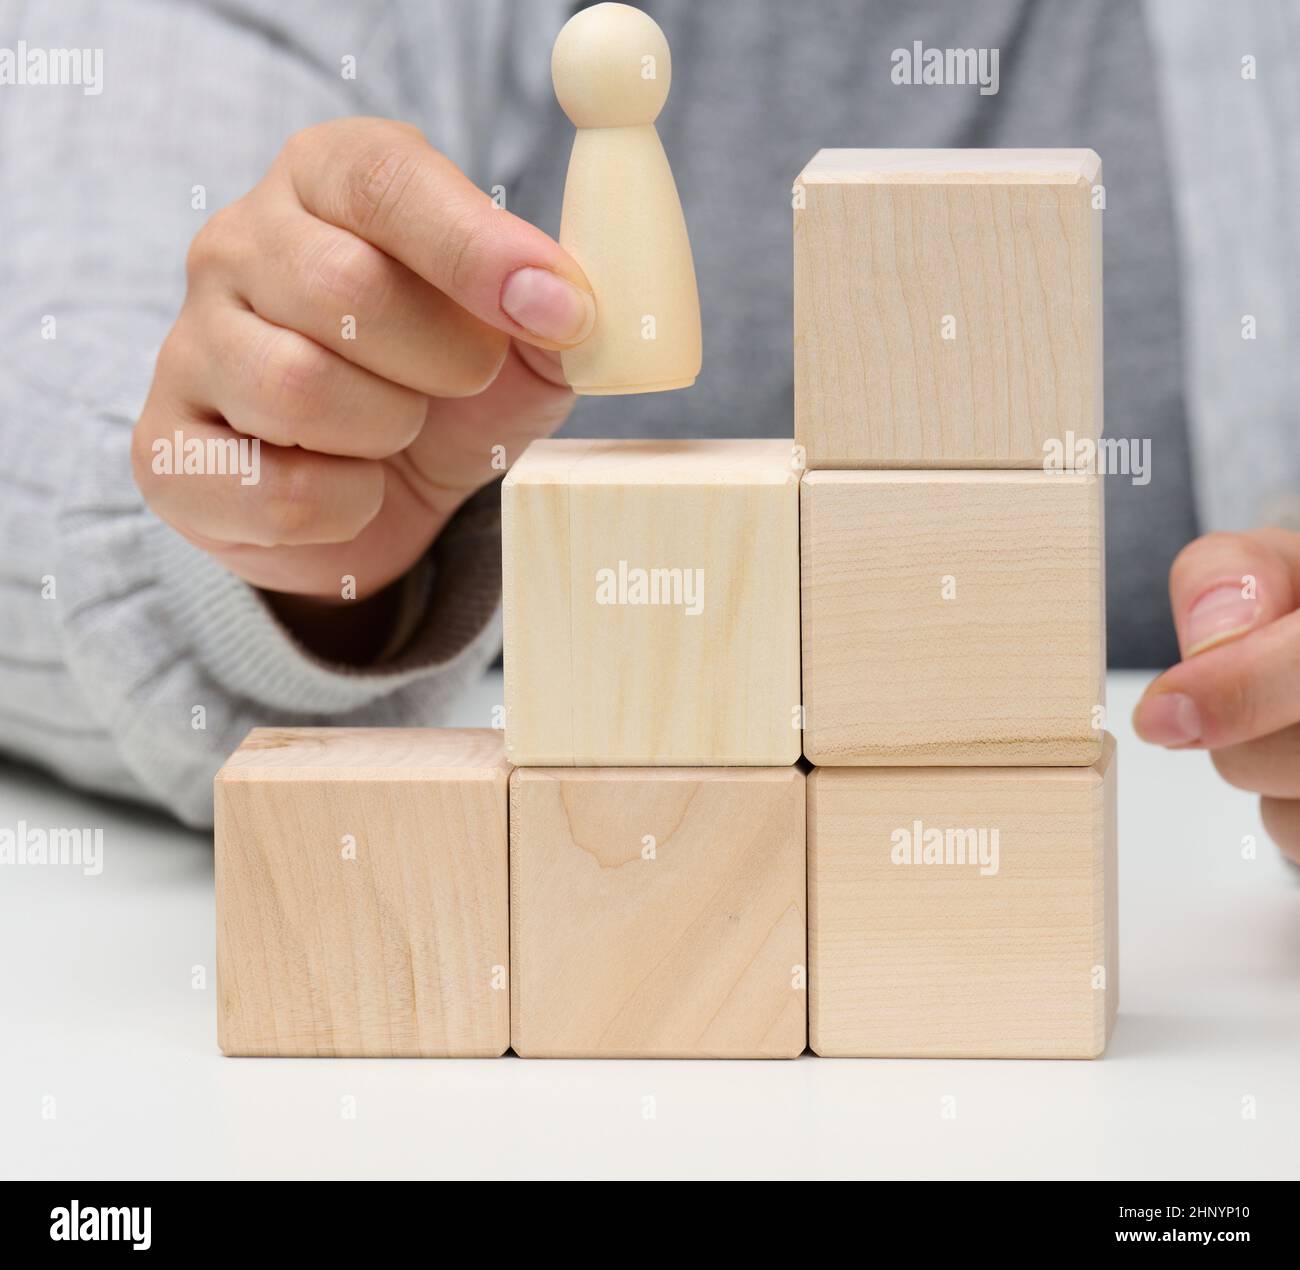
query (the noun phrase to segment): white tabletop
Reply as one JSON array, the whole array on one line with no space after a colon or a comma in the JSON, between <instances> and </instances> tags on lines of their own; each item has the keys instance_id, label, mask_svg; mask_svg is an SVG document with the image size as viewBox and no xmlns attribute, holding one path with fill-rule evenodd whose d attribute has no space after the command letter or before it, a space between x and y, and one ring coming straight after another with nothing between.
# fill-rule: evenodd
<instances>
[{"instance_id":1,"label":"white tabletop","mask_svg":"<svg viewBox=\"0 0 1300 1270\"><path fill-rule=\"evenodd\" d=\"M82 797L28 772L0 766L0 824L104 825L105 865L97 878L70 868L3 867L0 882L0 1177L185 1177L1026 1177L1215 1178L1296 1177L1300 1146L1300 886L1263 836L1255 798L1224 786L1204 755L1164 753L1135 741L1127 718L1147 676L1119 673L1110 677L1111 728L1119 737L1121 964L1121 1013L1109 1055L1096 1062L893 1061L693 1062L227 1060L216 1048L213 986L214 930L211 841L149 814ZM501 684L488 679L452 722L487 726ZM1243 859L1243 838L1257 838L1258 858ZM192 987L196 966L206 971L206 986Z\"/></svg>"}]
</instances>

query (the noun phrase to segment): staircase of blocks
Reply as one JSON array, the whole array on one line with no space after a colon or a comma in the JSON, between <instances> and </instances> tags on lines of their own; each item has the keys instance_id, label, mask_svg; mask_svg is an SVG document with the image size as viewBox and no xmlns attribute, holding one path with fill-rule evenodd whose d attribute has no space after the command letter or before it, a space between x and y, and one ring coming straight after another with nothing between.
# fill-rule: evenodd
<instances>
[{"instance_id":1,"label":"staircase of blocks","mask_svg":"<svg viewBox=\"0 0 1300 1270\"><path fill-rule=\"evenodd\" d=\"M1102 430L1101 165L1092 151L821 150L798 177L794 190L794 437L780 440L539 440L518 457L502 486L505 729L255 729L215 778L219 1046L231 1056L706 1058L877 1057L1094 1058L1106 1049L1118 1000L1114 741L1104 730L1104 552L1100 477L1069 459Z\"/></svg>"}]
</instances>

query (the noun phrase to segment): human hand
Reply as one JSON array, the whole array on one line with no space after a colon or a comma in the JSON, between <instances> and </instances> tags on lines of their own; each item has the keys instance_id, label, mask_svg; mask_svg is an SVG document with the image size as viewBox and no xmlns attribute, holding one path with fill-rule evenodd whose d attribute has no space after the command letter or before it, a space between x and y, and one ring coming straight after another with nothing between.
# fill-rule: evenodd
<instances>
[{"instance_id":1,"label":"human hand","mask_svg":"<svg viewBox=\"0 0 1300 1270\"><path fill-rule=\"evenodd\" d=\"M341 578L352 576L358 600L377 594L417 562L458 507L531 440L555 431L573 405L554 350L582 341L595 319L590 286L575 262L546 234L495 205L410 125L353 117L312 127L290 138L265 178L249 194L212 216L189 249L187 299L160 353L150 394L134 431L132 454L137 483L157 516L252 585L328 606L341 604ZM208 470L181 477L156 470L179 430L187 444L258 439L259 471L256 484Z\"/></svg>"},{"instance_id":2,"label":"human hand","mask_svg":"<svg viewBox=\"0 0 1300 1270\"><path fill-rule=\"evenodd\" d=\"M1183 660L1152 682L1135 711L1134 726L1143 739L1168 747L1209 750L1216 769L1231 785L1261 794L1261 814L1268 833L1289 858L1300 864L1300 610L1300 534L1273 528L1241 534L1215 533L1191 542L1176 558L1169 577L1172 607Z\"/></svg>"}]
</instances>

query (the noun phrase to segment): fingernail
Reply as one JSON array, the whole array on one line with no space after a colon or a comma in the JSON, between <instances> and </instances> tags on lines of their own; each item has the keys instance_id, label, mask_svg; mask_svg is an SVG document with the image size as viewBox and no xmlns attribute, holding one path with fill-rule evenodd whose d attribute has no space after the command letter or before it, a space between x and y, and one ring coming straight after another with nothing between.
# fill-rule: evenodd
<instances>
[{"instance_id":1,"label":"fingernail","mask_svg":"<svg viewBox=\"0 0 1300 1270\"><path fill-rule=\"evenodd\" d=\"M1195 602L1185 618L1183 637L1185 659L1231 636L1248 629L1258 613L1257 600L1244 598L1241 586L1228 584L1217 586L1204 594Z\"/></svg>"},{"instance_id":2,"label":"fingernail","mask_svg":"<svg viewBox=\"0 0 1300 1270\"><path fill-rule=\"evenodd\" d=\"M523 267L510 274L503 287L500 300L501 308L516 322L534 335L560 343L570 344L579 342L589 334L595 320L594 298L551 271L536 267Z\"/></svg>"},{"instance_id":3,"label":"fingernail","mask_svg":"<svg viewBox=\"0 0 1300 1270\"><path fill-rule=\"evenodd\" d=\"M1158 693L1142 700L1136 709L1133 722L1136 731L1145 741L1168 747L1190 744L1200 739L1201 731L1199 713L1193 699L1183 693Z\"/></svg>"}]
</instances>

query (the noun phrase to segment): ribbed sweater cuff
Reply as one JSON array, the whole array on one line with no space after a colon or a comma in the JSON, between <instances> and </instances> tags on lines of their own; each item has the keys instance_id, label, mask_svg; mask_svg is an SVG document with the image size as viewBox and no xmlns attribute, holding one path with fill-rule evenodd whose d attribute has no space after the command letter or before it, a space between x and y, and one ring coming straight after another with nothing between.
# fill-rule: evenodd
<instances>
[{"instance_id":1,"label":"ribbed sweater cuff","mask_svg":"<svg viewBox=\"0 0 1300 1270\"><path fill-rule=\"evenodd\" d=\"M353 668L326 663L306 650L277 619L262 595L161 523L151 535L156 553L156 575L169 599L173 620L199 661L228 691L271 708L297 714L344 714L440 670L454 670L462 659L483 657L477 645L493 625L500 595L499 488L494 485L469 502L447 526L432 551L433 581L425 612L399 655L375 667Z\"/></svg>"}]
</instances>

